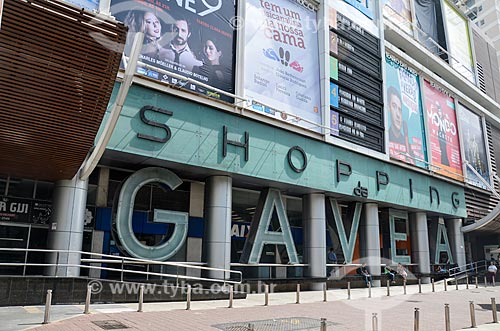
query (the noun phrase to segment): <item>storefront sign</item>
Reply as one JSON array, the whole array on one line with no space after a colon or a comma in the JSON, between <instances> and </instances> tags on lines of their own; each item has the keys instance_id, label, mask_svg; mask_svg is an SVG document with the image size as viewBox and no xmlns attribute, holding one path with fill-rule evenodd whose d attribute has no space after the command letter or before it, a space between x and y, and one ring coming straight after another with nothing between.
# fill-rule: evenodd
<instances>
[{"instance_id":1,"label":"storefront sign","mask_svg":"<svg viewBox=\"0 0 500 331\"><path fill-rule=\"evenodd\" d=\"M48 224L52 212L50 203L45 202L41 202L25 199L6 197L0 197L0 221L22 223Z\"/></svg>"}]
</instances>

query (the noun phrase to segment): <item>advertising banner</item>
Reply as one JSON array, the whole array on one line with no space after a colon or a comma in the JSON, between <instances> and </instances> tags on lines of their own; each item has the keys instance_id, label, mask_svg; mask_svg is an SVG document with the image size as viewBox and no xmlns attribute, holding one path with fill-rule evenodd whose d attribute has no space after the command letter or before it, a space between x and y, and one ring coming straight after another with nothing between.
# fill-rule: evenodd
<instances>
[{"instance_id":1,"label":"advertising banner","mask_svg":"<svg viewBox=\"0 0 500 331\"><path fill-rule=\"evenodd\" d=\"M99 9L99 0L63 0L66 2L74 5L79 8L83 8L88 10L91 11L98 11Z\"/></svg>"},{"instance_id":2,"label":"advertising banner","mask_svg":"<svg viewBox=\"0 0 500 331\"><path fill-rule=\"evenodd\" d=\"M462 134L462 141L464 154L464 158L487 183L490 183L490 176L488 166L486 147L482 122L481 117L475 114L464 106L460 104L458 106L459 121ZM465 181L471 184L482 188L487 189L486 185L478 177L469 167L467 167Z\"/></svg>"},{"instance_id":3,"label":"advertising banner","mask_svg":"<svg viewBox=\"0 0 500 331\"><path fill-rule=\"evenodd\" d=\"M316 13L294 2L286 0L265 1L257 0L247 0L246 4L245 45L245 96L253 101L253 109L267 113L275 117L297 125L315 130L320 130L315 124L321 125L320 101L320 80ZM275 110L285 111L286 114Z\"/></svg>"},{"instance_id":4,"label":"advertising banner","mask_svg":"<svg viewBox=\"0 0 500 331\"><path fill-rule=\"evenodd\" d=\"M447 50L446 44L443 20L441 10L441 0L415 0L413 1L415 9L416 22L418 37L418 41L434 54L441 54L442 51L439 46Z\"/></svg>"},{"instance_id":5,"label":"advertising banner","mask_svg":"<svg viewBox=\"0 0 500 331\"><path fill-rule=\"evenodd\" d=\"M129 29L124 54L124 63L130 53L135 32L143 31L145 35L140 57L141 62L203 83L230 93L234 92L234 24L236 8L234 1L189 1L151 0L142 1L126 0L111 0L111 13L116 19L125 23ZM176 85L180 87L216 98L230 101L231 99L196 84L190 83L162 73L139 66L137 72L152 79Z\"/></svg>"},{"instance_id":6,"label":"advertising banner","mask_svg":"<svg viewBox=\"0 0 500 331\"><path fill-rule=\"evenodd\" d=\"M436 166L435 172L459 180L463 180L462 173L462 167L460 149L455 109L454 99L449 96L432 85L429 81L424 80L424 101L430 146L432 165Z\"/></svg>"},{"instance_id":7,"label":"advertising banner","mask_svg":"<svg viewBox=\"0 0 500 331\"><path fill-rule=\"evenodd\" d=\"M459 14L455 8L450 4L444 1L444 11L447 30L448 46L448 50L451 56L450 63L454 68L471 82L475 83L474 68L473 69L472 55L470 43L469 31L466 19Z\"/></svg>"},{"instance_id":8,"label":"advertising banner","mask_svg":"<svg viewBox=\"0 0 500 331\"><path fill-rule=\"evenodd\" d=\"M416 72L394 58L390 56L386 56L386 111L388 115L389 151L390 157L396 159L424 168L426 167L426 159L423 112L421 102L419 82L419 78Z\"/></svg>"},{"instance_id":9,"label":"advertising banner","mask_svg":"<svg viewBox=\"0 0 500 331\"><path fill-rule=\"evenodd\" d=\"M383 9L384 16L388 17L393 23L405 32L412 35L412 22L411 7L410 0L388 0L385 5Z\"/></svg>"},{"instance_id":10,"label":"advertising banner","mask_svg":"<svg viewBox=\"0 0 500 331\"><path fill-rule=\"evenodd\" d=\"M3 10L4 0L0 0L0 31L1 29L2 18Z\"/></svg>"}]
</instances>

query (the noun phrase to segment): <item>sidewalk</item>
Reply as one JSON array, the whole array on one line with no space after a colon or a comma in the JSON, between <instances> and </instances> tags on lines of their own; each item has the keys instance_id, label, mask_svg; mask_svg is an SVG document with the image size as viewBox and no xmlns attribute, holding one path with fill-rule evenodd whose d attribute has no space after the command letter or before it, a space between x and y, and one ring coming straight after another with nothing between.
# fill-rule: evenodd
<instances>
[{"instance_id":1,"label":"sidewalk","mask_svg":"<svg viewBox=\"0 0 500 331\"><path fill-rule=\"evenodd\" d=\"M129 330L168 330L177 331L222 330L214 325L238 322L253 323L258 331L259 321L268 320L265 324L281 323L280 327L268 328L264 330L299 330L300 326L315 319L326 318L330 325L326 330L372 330L372 313L377 313L379 326L378 330L413 330L415 307L420 309L420 331L428 331L445 330L444 304L448 302L450 309L451 330L459 330L471 327L469 301L474 301L477 326L480 331L500 330L500 324L492 324L491 298L495 298L500 306L500 287L476 288L473 284L468 291L462 284L457 292L454 286L448 286L448 291L444 293L444 285L436 282L436 293L431 293L431 285L422 285L422 294L418 294L418 285L407 286L407 294L403 295L403 286L391 287L391 297L386 296L386 287L372 289L372 297L368 299L368 289L352 289L351 299L347 301L347 291L336 289L328 291L328 302L323 302L323 291L303 292L300 296L300 304L296 304L296 293L271 293L268 307L264 306L264 294L250 294L246 300L235 300L233 309L228 308L228 301L196 301L191 303L191 311L186 311L186 302L168 303L144 303L144 312L137 313L137 304L97 304L91 306L92 315L82 315L84 306L53 306L51 313L51 324L41 325L44 307L10 307L0 308L0 330L20 330L30 328L34 330L103 330L97 323L107 321L108 327L120 322ZM309 330L319 330L319 325ZM279 317L287 320L278 321ZM288 328L283 328L286 322Z\"/></svg>"}]
</instances>

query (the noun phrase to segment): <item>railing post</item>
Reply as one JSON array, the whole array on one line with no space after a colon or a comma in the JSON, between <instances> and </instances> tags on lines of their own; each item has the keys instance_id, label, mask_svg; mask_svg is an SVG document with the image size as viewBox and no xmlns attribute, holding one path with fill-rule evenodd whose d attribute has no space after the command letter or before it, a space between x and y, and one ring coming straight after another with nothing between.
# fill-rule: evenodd
<instances>
[{"instance_id":1,"label":"railing post","mask_svg":"<svg viewBox=\"0 0 500 331\"><path fill-rule=\"evenodd\" d=\"M191 285L187 285L187 297L186 306L186 310L190 310L191 304Z\"/></svg>"},{"instance_id":2,"label":"railing post","mask_svg":"<svg viewBox=\"0 0 500 331\"><path fill-rule=\"evenodd\" d=\"M348 288L347 286L348 296L348 300L352 299L351 298L351 285L349 281L347 284Z\"/></svg>"},{"instance_id":3,"label":"railing post","mask_svg":"<svg viewBox=\"0 0 500 331\"><path fill-rule=\"evenodd\" d=\"M146 269L147 275L146 276L146 280L149 280L149 273L150 265L148 262L147 267L147 271Z\"/></svg>"},{"instance_id":4,"label":"railing post","mask_svg":"<svg viewBox=\"0 0 500 331\"><path fill-rule=\"evenodd\" d=\"M326 281L323 285L323 302L327 302L327 284Z\"/></svg>"},{"instance_id":5,"label":"railing post","mask_svg":"<svg viewBox=\"0 0 500 331\"><path fill-rule=\"evenodd\" d=\"M327 331L327 324L326 320L327 322L326 318L321 318L320 331Z\"/></svg>"},{"instance_id":6,"label":"railing post","mask_svg":"<svg viewBox=\"0 0 500 331\"><path fill-rule=\"evenodd\" d=\"M90 314L90 304L91 300L92 286L90 285L88 285L87 288L86 298L85 303L84 314Z\"/></svg>"},{"instance_id":7,"label":"railing post","mask_svg":"<svg viewBox=\"0 0 500 331\"><path fill-rule=\"evenodd\" d=\"M387 296L390 296L390 280L388 279L386 284L387 290Z\"/></svg>"},{"instance_id":8,"label":"railing post","mask_svg":"<svg viewBox=\"0 0 500 331\"><path fill-rule=\"evenodd\" d=\"M144 285L140 285L139 293L138 310L136 311L140 312L143 312L143 308L144 292Z\"/></svg>"},{"instance_id":9,"label":"railing post","mask_svg":"<svg viewBox=\"0 0 500 331\"><path fill-rule=\"evenodd\" d=\"M44 320L42 324L46 324L50 323L50 314L51 306L52 294L52 290L48 289L50 290L47 290L46 299L44 316Z\"/></svg>"},{"instance_id":10,"label":"railing post","mask_svg":"<svg viewBox=\"0 0 500 331\"><path fill-rule=\"evenodd\" d=\"M124 279L124 260L122 257L121 262L121 276L120 278L122 283Z\"/></svg>"},{"instance_id":11,"label":"railing post","mask_svg":"<svg viewBox=\"0 0 500 331\"><path fill-rule=\"evenodd\" d=\"M229 288L229 303L228 308L233 308L234 291L233 285L230 285Z\"/></svg>"},{"instance_id":12,"label":"railing post","mask_svg":"<svg viewBox=\"0 0 500 331\"><path fill-rule=\"evenodd\" d=\"M477 325L476 324L475 314L474 305L473 301L469 301L470 303L470 310L471 324L471 328L476 328Z\"/></svg>"},{"instance_id":13,"label":"railing post","mask_svg":"<svg viewBox=\"0 0 500 331\"><path fill-rule=\"evenodd\" d=\"M421 280L421 278L419 278L418 281L418 285L419 293L422 293Z\"/></svg>"},{"instance_id":14,"label":"railing post","mask_svg":"<svg viewBox=\"0 0 500 331\"><path fill-rule=\"evenodd\" d=\"M495 298L491 298L491 303L493 319L493 323L498 323L497 310Z\"/></svg>"},{"instance_id":15,"label":"railing post","mask_svg":"<svg viewBox=\"0 0 500 331\"><path fill-rule=\"evenodd\" d=\"M56 254L56 262L55 271L55 275L53 276L57 277L58 275L58 266L59 262L58 264L59 260L59 251L57 251Z\"/></svg>"},{"instance_id":16,"label":"railing post","mask_svg":"<svg viewBox=\"0 0 500 331\"><path fill-rule=\"evenodd\" d=\"M445 331L451 331L450 326L450 317L449 304L445 304Z\"/></svg>"},{"instance_id":17,"label":"railing post","mask_svg":"<svg viewBox=\"0 0 500 331\"><path fill-rule=\"evenodd\" d=\"M300 284L297 284L296 289L296 304L300 304Z\"/></svg>"},{"instance_id":18,"label":"railing post","mask_svg":"<svg viewBox=\"0 0 500 331\"><path fill-rule=\"evenodd\" d=\"M268 306L269 302L269 285L265 284L264 287L265 300L264 301L264 306Z\"/></svg>"},{"instance_id":19,"label":"railing post","mask_svg":"<svg viewBox=\"0 0 500 331\"><path fill-rule=\"evenodd\" d=\"M434 278L431 278L432 290L432 292L435 292L435 285Z\"/></svg>"},{"instance_id":20,"label":"railing post","mask_svg":"<svg viewBox=\"0 0 500 331\"><path fill-rule=\"evenodd\" d=\"M378 320L377 313L373 313L372 316L372 330L374 331L378 331Z\"/></svg>"},{"instance_id":21,"label":"railing post","mask_svg":"<svg viewBox=\"0 0 500 331\"><path fill-rule=\"evenodd\" d=\"M415 308L414 315L414 331L419 331L419 308Z\"/></svg>"}]
</instances>

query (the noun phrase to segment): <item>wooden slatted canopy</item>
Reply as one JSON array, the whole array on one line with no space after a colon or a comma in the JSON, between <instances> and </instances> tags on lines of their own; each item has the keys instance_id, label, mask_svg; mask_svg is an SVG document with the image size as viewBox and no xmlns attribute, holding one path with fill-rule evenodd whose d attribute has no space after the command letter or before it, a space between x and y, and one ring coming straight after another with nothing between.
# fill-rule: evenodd
<instances>
[{"instance_id":1,"label":"wooden slatted canopy","mask_svg":"<svg viewBox=\"0 0 500 331\"><path fill-rule=\"evenodd\" d=\"M41 0L6 0L0 31L0 175L53 181L63 179L70 179L75 175L91 148L106 109L114 85L127 32L123 24L80 10L61 2Z\"/></svg>"}]
</instances>

